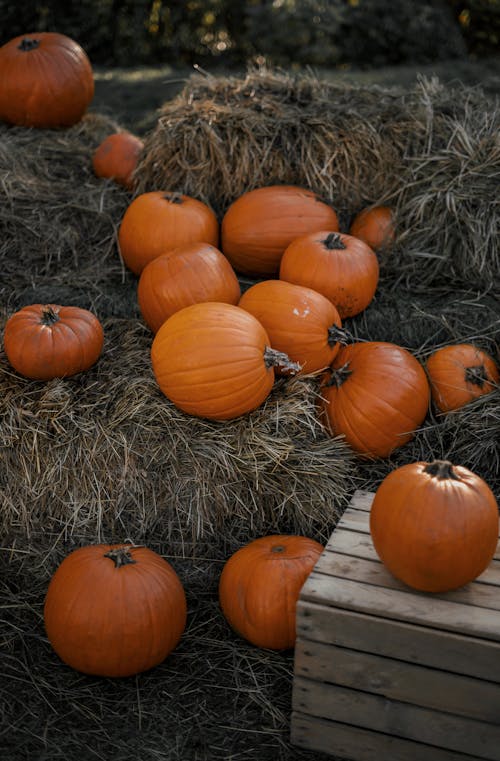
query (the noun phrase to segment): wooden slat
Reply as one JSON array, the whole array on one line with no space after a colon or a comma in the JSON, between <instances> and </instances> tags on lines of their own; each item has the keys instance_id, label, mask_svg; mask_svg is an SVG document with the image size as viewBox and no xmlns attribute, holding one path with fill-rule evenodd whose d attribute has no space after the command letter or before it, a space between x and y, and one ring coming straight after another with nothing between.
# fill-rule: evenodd
<instances>
[{"instance_id":1,"label":"wooden slat","mask_svg":"<svg viewBox=\"0 0 500 761\"><path fill-rule=\"evenodd\" d=\"M353 761L477 761L477 757L438 748L418 742L411 741L350 725L311 716L295 711L291 718L291 743L308 750L332 754L337 758L349 759Z\"/></svg>"},{"instance_id":2,"label":"wooden slat","mask_svg":"<svg viewBox=\"0 0 500 761\"><path fill-rule=\"evenodd\" d=\"M296 644L294 672L297 676L320 682L327 682L380 695L390 699L496 724L500 721L500 690L497 683L455 674L438 669L421 666L386 657L299 639Z\"/></svg>"},{"instance_id":3,"label":"wooden slat","mask_svg":"<svg viewBox=\"0 0 500 761\"><path fill-rule=\"evenodd\" d=\"M479 759L487 759L491 761L500 761L500 725L496 725L415 706L396 701L392 701L377 695L324 683L313 682L297 676L293 686L293 703L295 710L321 718L335 717L338 722L355 724L365 728L439 747L468 754Z\"/></svg>"}]
</instances>

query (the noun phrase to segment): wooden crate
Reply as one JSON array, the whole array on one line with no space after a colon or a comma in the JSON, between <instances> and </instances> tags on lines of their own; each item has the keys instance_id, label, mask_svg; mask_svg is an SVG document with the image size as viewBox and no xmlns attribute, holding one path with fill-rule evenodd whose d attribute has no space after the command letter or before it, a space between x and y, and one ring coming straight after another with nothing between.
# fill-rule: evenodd
<instances>
[{"instance_id":1,"label":"wooden crate","mask_svg":"<svg viewBox=\"0 0 500 761\"><path fill-rule=\"evenodd\" d=\"M302 590L297 607L297 640L295 654L291 740L295 745L355 761L500 761L500 551L486 571L475 581L455 591L442 594L418 593L395 579L379 561L369 534L369 513L374 493L357 491Z\"/></svg>"}]
</instances>

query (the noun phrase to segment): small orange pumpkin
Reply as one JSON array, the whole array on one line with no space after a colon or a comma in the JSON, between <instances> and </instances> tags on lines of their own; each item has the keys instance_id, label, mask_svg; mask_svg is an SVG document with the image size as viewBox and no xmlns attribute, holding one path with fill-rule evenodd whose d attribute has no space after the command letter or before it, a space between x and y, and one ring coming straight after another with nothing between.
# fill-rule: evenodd
<instances>
[{"instance_id":1,"label":"small orange pumpkin","mask_svg":"<svg viewBox=\"0 0 500 761\"><path fill-rule=\"evenodd\" d=\"M373 250L362 241L349 235L324 230L294 239L286 249L281 260L279 276L281 280L312 288L325 296L335 305L341 318L351 317L363 311L372 300L377 287L379 275L379 263Z\"/></svg>"},{"instance_id":2,"label":"small orange pumpkin","mask_svg":"<svg viewBox=\"0 0 500 761\"><path fill-rule=\"evenodd\" d=\"M88 369L96 362L102 351L104 335L102 326L97 317L88 310L73 306L62 306L54 304L34 304L25 307L13 314L7 321L4 331L4 349L10 363L15 370L27 378L42 380L71 376Z\"/></svg>"},{"instance_id":3,"label":"small orange pumpkin","mask_svg":"<svg viewBox=\"0 0 500 761\"><path fill-rule=\"evenodd\" d=\"M162 662L178 643L185 628L187 607L184 589L174 569L164 558L146 547L101 544L83 547L70 553L58 567L49 584L44 607L44 619L47 636L54 650L66 664L83 673L108 677L123 677L143 672Z\"/></svg>"},{"instance_id":4,"label":"small orange pumpkin","mask_svg":"<svg viewBox=\"0 0 500 761\"><path fill-rule=\"evenodd\" d=\"M280 650L294 648L296 637L296 607L301 588L311 572L323 550L323 546L314 540L302 536L286 535L269 535L252 541L241 548L226 561L221 574L219 585L219 599L222 612L230 625L236 633L258 647Z\"/></svg>"},{"instance_id":5,"label":"small orange pumpkin","mask_svg":"<svg viewBox=\"0 0 500 761\"><path fill-rule=\"evenodd\" d=\"M123 131L108 136L101 142L93 154L92 161L93 170L96 176L102 178L109 178L131 191L134 186L133 174L136 168L139 156L144 147L143 140L129 132Z\"/></svg>"},{"instance_id":6,"label":"small orange pumpkin","mask_svg":"<svg viewBox=\"0 0 500 761\"><path fill-rule=\"evenodd\" d=\"M219 235L219 224L213 211L203 202L182 194L165 191L153 191L138 195L128 207L124 215L119 229L118 240L121 254L126 266L139 276L146 264L158 256L180 246L201 241L217 247Z\"/></svg>"},{"instance_id":7,"label":"small orange pumpkin","mask_svg":"<svg viewBox=\"0 0 500 761\"><path fill-rule=\"evenodd\" d=\"M463 343L444 347L436 350L429 358L426 365L430 383L433 402L440 411L445 413L458 409L485 394L492 392L500 384L500 373L492 357L472 344Z\"/></svg>"},{"instance_id":8,"label":"small orange pumpkin","mask_svg":"<svg viewBox=\"0 0 500 761\"><path fill-rule=\"evenodd\" d=\"M491 490L484 480L464 467L452 465L449 461L435 461L431 463L419 462L402 466L391 472L382 482L376 492L370 515L370 529L375 549L383 563L394 576L415 589L437 593L455 589L473 580L486 569L493 557L497 546L499 529L498 505Z\"/></svg>"},{"instance_id":9,"label":"small orange pumpkin","mask_svg":"<svg viewBox=\"0 0 500 761\"><path fill-rule=\"evenodd\" d=\"M394 241L395 235L395 229L392 209L386 206L376 206L362 210L356 215L352 223L349 231L351 235L363 241L375 251L377 251L387 246Z\"/></svg>"}]
</instances>

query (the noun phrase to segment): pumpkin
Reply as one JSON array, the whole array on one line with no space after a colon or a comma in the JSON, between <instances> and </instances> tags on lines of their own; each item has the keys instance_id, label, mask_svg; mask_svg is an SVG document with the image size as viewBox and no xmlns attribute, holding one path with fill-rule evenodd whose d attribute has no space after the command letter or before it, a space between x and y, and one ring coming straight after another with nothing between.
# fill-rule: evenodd
<instances>
[{"instance_id":1,"label":"pumpkin","mask_svg":"<svg viewBox=\"0 0 500 761\"><path fill-rule=\"evenodd\" d=\"M466 468L438 460L431 463L420 462L404 465L391 472L382 482L376 492L370 513L370 530L374 546L382 562L394 576L413 588L426 592L445 592L462 586L473 580L487 568L496 550L499 530L498 506L491 490L484 480Z\"/></svg>"},{"instance_id":2,"label":"pumpkin","mask_svg":"<svg viewBox=\"0 0 500 761\"><path fill-rule=\"evenodd\" d=\"M189 196L167 191L152 191L138 195L128 207L123 217L119 230L118 239L121 255L126 266L138 276L147 263L170 250L186 244L203 241L217 247L219 235L219 225L215 214L206 204Z\"/></svg>"},{"instance_id":3,"label":"pumpkin","mask_svg":"<svg viewBox=\"0 0 500 761\"><path fill-rule=\"evenodd\" d=\"M172 250L156 258L147 264L140 275L137 292L139 305L143 318L153 332L156 332L166 319L182 308L195 303L210 301L237 304L241 294L241 289L235 273L225 256L215 247L206 243L192 243Z\"/></svg>"},{"instance_id":4,"label":"pumpkin","mask_svg":"<svg viewBox=\"0 0 500 761\"><path fill-rule=\"evenodd\" d=\"M92 156L92 164L95 175L100 178L110 178L127 189L132 190L134 186L133 174L136 168L139 156L144 147L143 140L129 132L124 131L107 136L99 145Z\"/></svg>"},{"instance_id":5,"label":"pumpkin","mask_svg":"<svg viewBox=\"0 0 500 761\"><path fill-rule=\"evenodd\" d=\"M264 327L270 339L272 347L287 354L291 360L301 365L301 373L311 373L324 368L330 364L340 347L340 342L347 340L338 312L334 305L326 298L312 289L278 280L266 280L253 285L244 293L239 302L239 306L254 315Z\"/></svg>"},{"instance_id":6,"label":"pumpkin","mask_svg":"<svg viewBox=\"0 0 500 761\"><path fill-rule=\"evenodd\" d=\"M281 256L291 241L295 238L317 230L325 229L338 230L338 221L336 212L313 192L299 187L283 185L258 188L246 193L234 201L224 215L221 226L222 250L236 270L244 274L255 276L272 276L278 273Z\"/></svg>"},{"instance_id":7,"label":"pumpkin","mask_svg":"<svg viewBox=\"0 0 500 761\"><path fill-rule=\"evenodd\" d=\"M281 260L279 275L280 279L316 290L330 300L337 308L341 318L351 317L363 311L372 300L377 287L379 275L379 264L375 253L367 244L349 235L326 231L320 231L295 239L286 249Z\"/></svg>"},{"instance_id":8,"label":"pumpkin","mask_svg":"<svg viewBox=\"0 0 500 761\"><path fill-rule=\"evenodd\" d=\"M270 535L253 540L235 552L224 564L219 583L219 600L221 609L229 624L237 634L258 647L279 650L294 648L296 637L296 605L301 589L323 550L322 545L308 537L291 535Z\"/></svg>"},{"instance_id":9,"label":"pumpkin","mask_svg":"<svg viewBox=\"0 0 500 761\"><path fill-rule=\"evenodd\" d=\"M332 435L343 435L353 450L361 454L377 457L386 457L395 449L405 444L414 436L415 430L423 421L427 413L430 397L428 381L424 370L416 358L408 351L394 344L383 342L366 342L352 344L341 348L324 377L321 388L323 417Z\"/></svg>"},{"instance_id":10,"label":"pumpkin","mask_svg":"<svg viewBox=\"0 0 500 761\"><path fill-rule=\"evenodd\" d=\"M94 81L92 67L86 54L77 42L62 34L51 32L38 32L15 37L0 47L0 120L19 126L42 128L68 127L80 121L94 95Z\"/></svg>"},{"instance_id":11,"label":"pumpkin","mask_svg":"<svg viewBox=\"0 0 500 761\"><path fill-rule=\"evenodd\" d=\"M16 312L7 320L4 331L4 349L10 363L17 372L28 378L42 380L71 376L88 369L96 362L102 351L104 335L102 325L96 316L89 311L75 306L62 306L55 304L34 304L25 307Z\"/></svg>"},{"instance_id":12,"label":"pumpkin","mask_svg":"<svg viewBox=\"0 0 500 761\"><path fill-rule=\"evenodd\" d=\"M100 544L81 547L65 557L50 580L44 606L44 622L48 639L56 653L66 664L83 673L108 677L120 677L132 675L149 669L163 661L178 643L186 626L186 600L183 587L175 571L167 561L149 548L123 544L113 545Z\"/></svg>"},{"instance_id":13,"label":"pumpkin","mask_svg":"<svg viewBox=\"0 0 500 761\"><path fill-rule=\"evenodd\" d=\"M477 398L492 391L497 388L500 381L499 371L492 357L472 344L463 343L437 349L428 359L426 365L430 383L433 402L440 411L446 413L460 408Z\"/></svg>"},{"instance_id":14,"label":"pumpkin","mask_svg":"<svg viewBox=\"0 0 500 761\"><path fill-rule=\"evenodd\" d=\"M152 344L151 357L153 371L161 391L181 410L195 416L219 420L235 418L258 407L269 395L275 379L274 366L286 364L288 358L281 353L270 348L269 338L264 328L255 317L237 306L214 302L204 302L185 307L166 320L157 332ZM300 369L290 363L290 369Z\"/></svg>"},{"instance_id":15,"label":"pumpkin","mask_svg":"<svg viewBox=\"0 0 500 761\"><path fill-rule=\"evenodd\" d=\"M395 229L392 210L388 207L384 206L375 206L363 210L356 215L353 220L349 231L351 235L363 241L371 248L376 251L385 247L394 241L395 235Z\"/></svg>"}]
</instances>

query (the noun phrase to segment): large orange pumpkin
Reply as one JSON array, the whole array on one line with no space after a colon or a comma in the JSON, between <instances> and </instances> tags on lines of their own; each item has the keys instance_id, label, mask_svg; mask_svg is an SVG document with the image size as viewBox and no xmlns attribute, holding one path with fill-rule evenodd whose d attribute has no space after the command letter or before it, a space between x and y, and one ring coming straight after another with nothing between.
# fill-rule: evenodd
<instances>
[{"instance_id":1,"label":"large orange pumpkin","mask_svg":"<svg viewBox=\"0 0 500 761\"><path fill-rule=\"evenodd\" d=\"M17 372L28 378L42 380L70 376L88 369L95 363L101 354L104 336L102 326L97 317L88 310L73 306L62 306L54 304L34 304L25 307L13 314L7 321L4 331L4 347L8 360Z\"/></svg>"},{"instance_id":2,"label":"large orange pumpkin","mask_svg":"<svg viewBox=\"0 0 500 761\"><path fill-rule=\"evenodd\" d=\"M174 248L194 242L205 242L217 247L219 235L219 224L213 211L204 203L191 197L177 193L162 191L152 191L137 196L128 207L124 215L119 229L118 240L121 254L126 266L138 276L148 262Z\"/></svg>"},{"instance_id":3,"label":"large orange pumpkin","mask_svg":"<svg viewBox=\"0 0 500 761\"><path fill-rule=\"evenodd\" d=\"M308 287L321 293L335 305L342 319L356 315L367 307L372 300L378 283L379 273L379 263L373 250L362 241L349 235L324 230L295 239L287 248L281 260L279 276L282 280Z\"/></svg>"},{"instance_id":4,"label":"large orange pumpkin","mask_svg":"<svg viewBox=\"0 0 500 761\"><path fill-rule=\"evenodd\" d=\"M334 435L343 434L348 444L358 453L378 457L384 457L413 438L416 429L423 421L428 410L430 394L427 378L424 370L416 358L408 351L394 344L383 342L353 343L340 349L327 373L321 389L323 400L322 410L328 426Z\"/></svg>"},{"instance_id":5,"label":"large orange pumpkin","mask_svg":"<svg viewBox=\"0 0 500 761\"><path fill-rule=\"evenodd\" d=\"M0 120L16 125L29 127L44 128L67 127L79 122L94 96L94 81L92 67L86 54L77 42L62 34L51 32L37 32L16 37L0 47Z\"/></svg>"},{"instance_id":6,"label":"large orange pumpkin","mask_svg":"<svg viewBox=\"0 0 500 761\"><path fill-rule=\"evenodd\" d=\"M328 299L312 289L278 280L266 280L251 286L242 296L239 302L239 306L254 315L266 329L273 348L286 353L294 362L301 364L301 373L311 373L326 367L331 363L338 351L345 336L337 309Z\"/></svg>"},{"instance_id":7,"label":"large orange pumpkin","mask_svg":"<svg viewBox=\"0 0 500 761\"><path fill-rule=\"evenodd\" d=\"M132 190L134 185L133 174L138 162L139 156L144 146L143 141L138 137L126 131L109 135L99 145L93 154L92 161L93 170L96 176L102 178L110 178L127 189Z\"/></svg>"},{"instance_id":8,"label":"large orange pumpkin","mask_svg":"<svg viewBox=\"0 0 500 761\"><path fill-rule=\"evenodd\" d=\"M241 294L241 288L235 273L226 257L215 247L206 243L193 243L172 250L156 258L147 264L140 275L137 294L142 316L152 331L156 332L166 319L179 310L194 303L210 301L237 304Z\"/></svg>"},{"instance_id":9,"label":"large orange pumpkin","mask_svg":"<svg viewBox=\"0 0 500 761\"><path fill-rule=\"evenodd\" d=\"M395 237L395 229L392 209L385 206L374 206L363 210L356 215L352 223L349 231L351 235L363 241L375 251L383 248L392 243Z\"/></svg>"},{"instance_id":10,"label":"large orange pumpkin","mask_svg":"<svg viewBox=\"0 0 500 761\"><path fill-rule=\"evenodd\" d=\"M278 273L281 256L292 240L307 233L323 229L338 230L338 221L336 212L313 192L299 187L283 185L257 188L239 197L228 209L223 218L221 228L222 250L237 271L251 276L272 276Z\"/></svg>"},{"instance_id":11,"label":"large orange pumpkin","mask_svg":"<svg viewBox=\"0 0 500 761\"><path fill-rule=\"evenodd\" d=\"M413 588L427 592L443 592L457 588L473 580L487 568L496 550L499 530L498 506L491 490L484 480L464 467L454 465L446 461L412 463L398 468L386 477L378 488L371 508L370 529L374 546L381 560L392 574Z\"/></svg>"},{"instance_id":12,"label":"large orange pumpkin","mask_svg":"<svg viewBox=\"0 0 500 761\"><path fill-rule=\"evenodd\" d=\"M229 624L239 635L258 647L280 650L294 647L296 636L296 605L301 589L323 550L322 545L308 537L289 535L269 535L252 541L238 550L226 561L221 574L219 585L219 600L222 611Z\"/></svg>"},{"instance_id":13,"label":"large orange pumpkin","mask_svg":"<svg viewBox=\"0 0 500 761\"><path fill-rule=\"evenodd\" d=\"M258 407L269 395L275 379L274 366L283 364L287 359L283 354L270 348L269 338L264 328L255 317L237 306L223 303L205 302L188 306L172 315L159 329L153 341L151 352L152 367L160 389L180 409L195 416L219 420L235 418Z\"/></svg>"},{"instance_id":14,"label":"large orange pumpkin","mask_svg":"<svg viewBox=\"0 0 500 761\"><path fill-rule=\"evenodd\" d=\"M65 663L82 673L110 677L129 676L149 669L163 661L179 642L186 623L186 600L183 587L175 571L167 561L148 548L128 545L107 545L101 544L83 547L74 551L63 560L50 581L45 601L44 618L47 636L54 650Z\"/></svg>"},{"instance_id":15,"label":"large orange pumpkin","mask_svg":"<svg viewBox=\"0 0 500 761\"><path fill-rule=\"evenodd\" d=\"M500 384L500 373L492 357L472 344L463 343L444 347L437 350L427 360L427 370L430 382L432 398L437 408L441 411L446 413L460 408L477 398L494 390Z\"/></svg>"}]
</instances>

